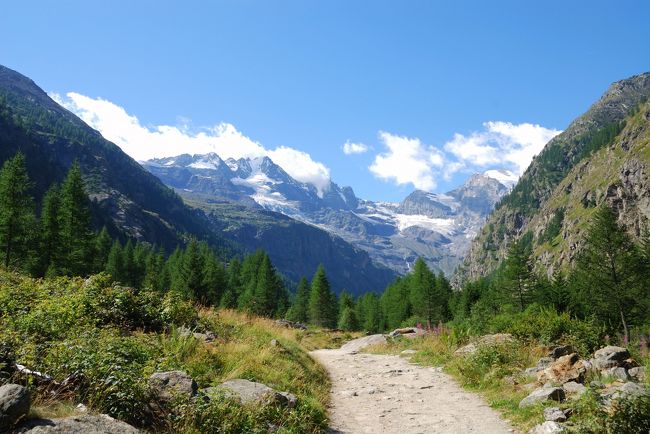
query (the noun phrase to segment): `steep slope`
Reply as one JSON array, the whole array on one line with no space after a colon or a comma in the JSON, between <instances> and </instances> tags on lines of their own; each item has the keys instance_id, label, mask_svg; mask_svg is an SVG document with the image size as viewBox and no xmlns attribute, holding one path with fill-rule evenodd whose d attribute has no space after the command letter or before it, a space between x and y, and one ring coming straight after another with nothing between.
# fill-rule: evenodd
<instances>
[{"instance_id":1,"label":"steep slope","mask_svg":"<svg viewBox=\"0 0 650 434\"><path fill-rule=\"evenodd\" d=\"M474 242L458 277L460 281L484 276L496 268L505 255L508 247L513 240L528 234L527 239L533 243L539 267L551 273L557 263L568 263L580 247L580 230L586 223L595 206L605 200L616 206L620 213L621 221L628 223L631 229L638 234L641 220L645 220L646 213L643 205L639 206L645 184L645 168L648 160L643 137L647 121L647 98L650 94L650 72L614 83L588 111L577 119L561 134L552 139L533 161L510 194L503 198Z\"/></svg>"},{"instance_id":2,"label":"steep slope","mask_svg":"<svg viewBox=\"0 0 650 434\"><path fill-rule=\"evenodd\" d=\"M225 244L209 227L209 222L203 214L187 207L175 193L146 171L135 161L74 115L56 103L30 79L8 68L0 66L0 161L4 161L20 150L26 155L29 173L34 183L34 194L39 199L50 184L62 180L74 160L78 161L86 177L87 185L93 204L94 217L97 225L107 225L114 235L121 234L171 248L181 241L185 234L193 235L219 245Z\"/></svg>"},{"instance_id":3,"label":"steep slope","mask_svg":"<svg viewBox=\"0 0 650 434\"><path fill-rule=\"evenodd\" d=\"M326 191L319 191L312 185L296 181L267 157L224 161L214 153L204 155L185 155L150 160L142 163L147 169L186 198L211 205L218 202L233 202L255 209L271 210L324 230L341 238L367 253L373 261L398 273L406 273L418 257L424 257L434 270L451 274L459 264L487 215L498 201L510 189L506 185L513 175L505 171L493 171L492 176L476 174L460 187L446 194L437 194L416 190L400 203L373 202L358 199L350 187L340 187L332 181Z\"/></svg>"}]
</instances>

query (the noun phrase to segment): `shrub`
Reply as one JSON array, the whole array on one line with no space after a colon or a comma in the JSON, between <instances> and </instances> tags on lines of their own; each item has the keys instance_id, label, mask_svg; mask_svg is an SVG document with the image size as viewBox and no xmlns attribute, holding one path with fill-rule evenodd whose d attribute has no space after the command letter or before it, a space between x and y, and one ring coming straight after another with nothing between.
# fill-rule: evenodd
<instances>
[{"instance_id":1,"label":"shrub","mask_svg":"<svg viewBox=\"0 0 650 434\"><path fill-rule=\"evenodd\" d=\"M611 416L606 421L607 431L611 433L621 434L650 433L650 395L645 394L640 396L624 398L618 401L615 406L615 410Z\"/></svg>"}]
</instances>

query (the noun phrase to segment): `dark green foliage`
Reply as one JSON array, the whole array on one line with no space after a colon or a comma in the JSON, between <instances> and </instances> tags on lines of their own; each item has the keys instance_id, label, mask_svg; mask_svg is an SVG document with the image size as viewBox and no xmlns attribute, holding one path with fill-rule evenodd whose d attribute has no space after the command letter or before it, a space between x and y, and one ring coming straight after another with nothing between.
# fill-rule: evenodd
<instances>
[{"instance_id":1,"label":"dark green foliage","mask_svg":"<svg viewBox=\"0 0 650 434\"><path fill-rule=\"evenodd\" d=\"M359 323L362 329L370 333L379 333L385 329L385 323L380 303L379 297L373 293L366 293L359 298L357 302L357 314Z\"/></svg>"},{"instance_id":2,"label":"dark green foliage","mask_svg":"<svg viewBox=\"0 0 650 434\"><path fill-rule=\"evenodd\" d=\"M266 316L283 316L288 308L288 296L285 286L266 253L260 250L255 253L245 258L242 264L239 279L243 291L239 297L238 304L240 308L259 315Z\"/></svg>"},{"instance_id":3,"label":"dark green foliage","mask_svg":"<svg viewBox=\"0 0 650 434\"><path fill-rule=\"evenodd\" d=\"M650 432L650 395L645 394L640 396L631 396L619 400L615 405L615 412L606 420L607 433L626 434L646 433Z\"/></svg>"},{"instance_id":4,"label":"dark green foliage","mask_svg":"<svg viewBox=\"0 0 650 434\"><path fill-rule=\"evenodd\" d=\"M533 297L535 288L535 277L532 270L531 255L531 251L526 246L524 240L518 240L511 244L505 264L504 283L512 298L519 307L520 311L523 311Z\"/></svg>"},{"instance_id":5,"label":"dark green foliage","mask_svg":"<svg viewBox=\"0 0 650 434\"><path fill-rule=\"evenodd\" d=\"M41 254L40 260L41 268L39 275L45 274L56 275L56 268L61 266L63 261L63 253L61 243L60 212L61 203L60 190L59 185L55 184L46 192L43 200L40 223L41 227L41 246L40 250Z\"/></svg>"},{"instance_id":6,"label":"dark green foliage","mask_svg":"<svg viewBox=\"0 0 650 434\"><path fill-rule=\"evenodd\" d=\"M410 286L411 288L409 293L412 312L414 316L420 319L430 327L435 325L439 322L447 319L448 307L448 303L450 292L448 287L443 287L444 277L440 280L431 272L422 258L418 258L414 265L410 278Z\"/></svg>"},{"instance_id":7,"label":"dark green foliage","mask_svg":"<svg viewBox=\"0 0 650 434\"><path fill-rule=\"evenodd\" d=\"M356 310L355 302L351 295L344 290L339 297L339 308L338 306L339 317L337 325L338 328L345 331L355 331L360 329L360 326Z\"/></svg>"},{"instance_id":8,"label":"dark green foliage","mask_svg":"<svg viewBox=\"0 0 650 434\"><path fill-rule=\"evenodd\" d=\"M35 229L35 220L33 208L33 201L29 194L30 184L25 165L25 158L22 153L18 153L13 158L6 161L0 171L0 246L2 250L2 261L5 267L23 265L27 257L30 243L30 230Z\"/></svg>"},{"instance_id":9,"label":"dark green foliage","mask_svg":"<svg viewBox=\"0 0 650 434\"><path fill-rule=\"evenodd\" d=\"M309 299L310 287L308 280L303 277L300 281L297 288L295 297L292 304L287 313L287 320L303 323L308 322Z\"/></svg>"},{"instance_id":10,"label":"dark green foliage","mask_svg":"<svg viewBox=\"0 0 650 434\"><path fill-rule=\"evenodd\" d=\"M591 311L611 327L622 331L626 339L629 338L629 329L631 325L638 324L647 312L647 296L643 279L645 265L637 247L622 227L617 223L615 213L604 203L596 212L585 240L585 244L578 261L576 271L577 297L585 311Z\"/></svg>"},{"instance_id":11,"label":"dark green foliage","mask_svg":"<svg viewBox=\"0 0 650 434\"><path fill-rule=\"evenodd\" d=\"M62 185L61 194L61 207L60 211L61 229L61 242L65 258L62 267L65 274L77 276L86 276L91 270L88 261L92 251L92 239L90 205L79 165L75 161Z\"/></svg>"},{"instance_id":12,"label":"dark green foliage","mask_svg":"<svg viewBox=\"0 0 650 434\"><path fill-rule=\"evenodd\" d=\"M93 270L97 272L105 270L108 262L108 258L111 250L113 241L108 232L107 228L105 226L100 232L95 239L94 244L94 259Z\"/></svg>"},{"instance_id":13,"label":"dark green foliage","mask_svg":"<svg viewBox=\"0 0 650 434\"><path fill-rule=\"evenodd\" d=\"M323 266L321 264L318 268L312 280L309 298L309 319L310 323L323 327L332 328L336 328L337 316L337 308L336 295L332 292Z\"/></svg>"}]
</instances>

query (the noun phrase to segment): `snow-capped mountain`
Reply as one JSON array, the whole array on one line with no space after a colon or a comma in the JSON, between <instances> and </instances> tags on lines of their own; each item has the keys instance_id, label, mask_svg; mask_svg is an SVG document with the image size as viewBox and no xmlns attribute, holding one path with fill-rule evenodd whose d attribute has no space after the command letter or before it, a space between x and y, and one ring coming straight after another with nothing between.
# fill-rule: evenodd
<instances>
[{"instance_id":1,"label":"snow-capped mountain","mask_svg":"<svg viewBox=\"0 0 650 434\"><path fill-rule=\"evenodd\" d=\"M435 269L450 273L459 265L471 242L480 229L487 216L501 197L510 190L516 179L510 172L494 170L474 175L462 186L445 194L439 194L416 190L399 203L375 202L358 199L350 187L340 187L331 181L329 187L320 193L313 185L296 181L268 157L222 160L217 154L188 155L150 160L142 163L145 168L185 196L195 200L236 202L254 208L261 208L281 213L295 219L318 227L339 236L353 245L366 251L374 261L400 273L405 273L420 255Z\"/></svg>"}]
</instances>

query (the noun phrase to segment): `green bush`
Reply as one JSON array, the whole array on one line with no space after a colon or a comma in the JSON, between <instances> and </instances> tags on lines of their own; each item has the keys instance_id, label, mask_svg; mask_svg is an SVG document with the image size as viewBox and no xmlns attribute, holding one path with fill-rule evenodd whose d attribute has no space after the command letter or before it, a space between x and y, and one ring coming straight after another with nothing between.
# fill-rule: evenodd
<instances>
[{"instance_id":1,"label":"green bush","mask_svg":"<svg viewBox=\"0 0 650 434\"><path fill-rule=\"evenodd\" d=\"M518 371L526 367L529 361L529 353L520 343L514 342L494 345L482 345L473 353L464 357L460 357L456 358L450 362L450 368L456 371L460 374L462 382L468 386L482 388L493 385L501 379Z\"/></svg>"},{"instance_id":2,"label":"green bush","mask_svg":"<svg viewBox=\"0 0 650 434\"><path fill-rule=\"evenodd\" d=\"M534 341L545 345L560 344L572 344L583 355L589 354L599 347L605 333L604 329L592 320L581 320L570 317L567 312L559 313L552 309L541 308L533 304L523 312L496 315L489 323L489 330L493 333L510 333L518 339L526 341Z\"/></svg>"},{"instance_id":3,"label":"green bush","mask_svg":"<svg viewBox=\"0 0 650 434\"><path fill-rule=\"evenodd\" d=\"M615 411L606 421L607 430L609 433L624 434L646 433L650 432L650 395L646 395L624 398L618 401L615 405Z\"/></svg>"}]
</instances>

